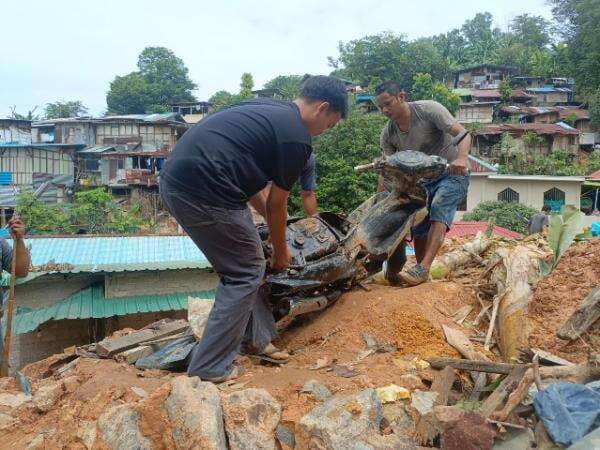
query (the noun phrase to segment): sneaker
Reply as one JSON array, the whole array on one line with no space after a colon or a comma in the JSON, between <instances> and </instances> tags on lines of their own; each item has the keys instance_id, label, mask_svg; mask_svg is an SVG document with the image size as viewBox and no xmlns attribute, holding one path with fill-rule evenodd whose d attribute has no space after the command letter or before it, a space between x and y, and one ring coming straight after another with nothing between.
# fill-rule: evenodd
<instances>
[{"instance_id":1,"label":"sneaker","mask_svg":"<svg viewBox=\"0 0 600 450\"><path fill-rule=\"evenodd\" d=\"M242 376L245 372L244 368L238 365L233 365L229 373L224 375L220 377L206 378L202 378L202 381L206 381L216 383L220 383L228 381L234 380Z\"/></svg>"},{"instance_id":2,"label":"sneaker","mask_svg":"<svg viewBox=\"0 0 600 450\"><path fill-rule=\"evenodd\" d=\"M418 264L413 267L409 269L402 271L399 275L403 282L411 286L415 286L423 283L428 281L429 271L425 267L420 264Z\"/></svg>"}]
</instances>

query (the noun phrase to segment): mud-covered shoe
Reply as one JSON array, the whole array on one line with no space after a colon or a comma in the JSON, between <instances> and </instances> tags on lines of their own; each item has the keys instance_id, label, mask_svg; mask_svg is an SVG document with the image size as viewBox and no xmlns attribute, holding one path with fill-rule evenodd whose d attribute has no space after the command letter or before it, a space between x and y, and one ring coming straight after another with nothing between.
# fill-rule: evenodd
<instances>
[{"instance_id":1,"label":"mud-covered shoe","mask_svg":"<svg viewBox=\"0 0 600 450\"><path fill-rule=\"evenodd\" d=\"M413 267L405 270L400 273L399 277L402 281L410 286L415 286L423 283L428 281L429 271L425 267L420 264L418 264Z\"/></svg>"},{"instance_id":2,"label":"mud-covered shoe","mask_svg":"<svg viewBox=\"0 0 600 450\"><path fill-rule=\"evenodd\" d=\"M234 364L231 369L228 373L220 377L206 378L202 378L201 377L202 381L206 381L216 383L220 383L234 380L240 377L245 373L245 369L243 367Z\"/></svg>"}]
</instances>

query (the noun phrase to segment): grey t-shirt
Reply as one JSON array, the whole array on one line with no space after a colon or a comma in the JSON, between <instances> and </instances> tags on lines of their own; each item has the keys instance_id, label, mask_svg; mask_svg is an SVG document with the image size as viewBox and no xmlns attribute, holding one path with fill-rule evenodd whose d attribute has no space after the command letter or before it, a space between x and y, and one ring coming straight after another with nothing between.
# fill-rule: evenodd
<instances>
[{"instance_id":1,"label":"grey t-shirt","mask_svg":"<svg viewBox=\"0 0 600 450\"><path fill-rule=\"evenodd\" d=\"M457 158L457 150L454 145L441 154L440 152L448 143L452 137L448 132L456 120L444 106L432 100L422 100L407 103L411 111L409 131L403 133L394 121L390 120L383 129L380 138L380 146L384 156L389 156L398 151L409 150L419 151L429 155L438 155L445 158L450 162ZM390 191L390 180L384 180L385 188Z\"/></svg>"},{"instance_id":2,"label":"grey t-shirt","mask_svg":"<svg viewBox=\"0 0 600 450\"><path fill-rule=\"evenodd\" d=\"M12 260L12 248L4 238L0 238L0 274L2 271L6 271L10 272L11 268ZM0 306L3 301L3 290L0 284Z\"/></svg>"}]
</instances>

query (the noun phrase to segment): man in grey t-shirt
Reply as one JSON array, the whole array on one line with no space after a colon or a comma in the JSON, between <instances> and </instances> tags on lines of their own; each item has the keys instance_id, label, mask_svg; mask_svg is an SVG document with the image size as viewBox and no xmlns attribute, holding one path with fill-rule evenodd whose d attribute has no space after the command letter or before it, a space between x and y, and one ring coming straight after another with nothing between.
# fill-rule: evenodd
<instances>
[{"instance_id":1,"label":"man in grey t-shirt","mask_svg":"<svg viewBox=\"0 0 600 450\"><path fill-rule=\"evenodd\" d=\"M450 164L447 171L442 177L422 182L428 192L428 217L412 230L417 266L397 274L402 260L391 254L385 276L390 282L395 283L401 280L410 285L417 285L427 280L430 267L444 240L445 236L451 225L458 205L466 198L469 183L468 156L471 140L468 135L456 146L441 153L452 137L465 132L464 126L460 125L444 106L432 100L406 102L404 91L397 82L384 82L375 89L377 105L384 115L390 119L381 133L380 144L383 155L390 155L398 151L413 150L446 158ZM390 180L380 179L378 186L378 191L391 190Z\"/></svg>"},{"instance_id":2,"label":"man in grey t-shirt","mask_svg":"<svg viewBox=\"0 0 600 450\"><path fill-rule=\"evenodd\" d=\"M528 235L534 234L543 232L549 224L549 219L548 215L551 209L548 205L544 205L540 213L533 215L527 222Z\"/></svg>"}]
</instances>

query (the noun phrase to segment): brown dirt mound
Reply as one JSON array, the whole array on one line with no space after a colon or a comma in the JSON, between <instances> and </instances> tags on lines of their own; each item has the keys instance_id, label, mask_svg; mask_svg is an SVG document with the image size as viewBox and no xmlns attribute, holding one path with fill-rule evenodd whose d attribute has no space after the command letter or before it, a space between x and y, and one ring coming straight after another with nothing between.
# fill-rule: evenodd
<instances>
[{"instance_id":1,"label":"brown dirt mound","mask_svg":"<svg viewBox=\"0 0 600 450\"><path fill-rule=\"evenodd\" d=\"M585 361L590 351L600 351L600 322L593 325L584 336L577 340L571 342L559 339L556 335L557 331L580 304L583 298L595 287L599 285L600 275L600 239L574 244L563 257L555 269L549 276L538 283L532 300L529 306L529 317L531 321L532 331L529 340L530 347L539 348L554 353L572 362L580 362Z\"/></svg>"},{"instance_id":2,"label":"brown dirt mound","mask_svg":"<svg viewBox=\"0 0 600 450\"><path fill-rule=\"evenodd\" d=\"M332 307L295 326L281 337L280 344L293 352L291 362L281 367L261 365L245 357L240 360L247 370L246 374L225 390L255 387L267 389L283 406L283 423L292 426L317 403L311 396L300 392L301 387L310 379L320 380L333 392L353 392L369 387L385 386L394 383L413 389L426 386L408 386L401 376L415 371L412 361L415 357L426 358L435 355L459 356L445 341L441 329L442 324L452 324L452 320L438 310L453 312L466 303L476 302L473 296L454 282L429 283L413 288L404 289L373 285L370 292L359 290L346 294ZM77 379L50 412L40 413L31 408L23 408L19 414L19 424L13 429L0 432L0 438L8 448L25 448L30 441L42 432L46 448L84 448L82 437L109 405L121 402L131 403L141 414L140 430L161 448L173 448L162 404L169 391L168 379L179 374L154 371L141 372L133 367L110 360L79 358L62 378ZM60 382L56 371L65 355L56 355L23 369L31 377L34 393L42 384ZM374 335L379 342L393 343L399 350L393 353L378 353L359 359L359 355L367 348L362 336L365 332ZM319 359L351 367L359 374L348 379L337 375L328 367L312 370ZM2 391L18 391L15 383L4 383ZM148 395L140 398L140 388ZM420 373L427 379L425 370Z\"/></svg>"}]
</instances>

